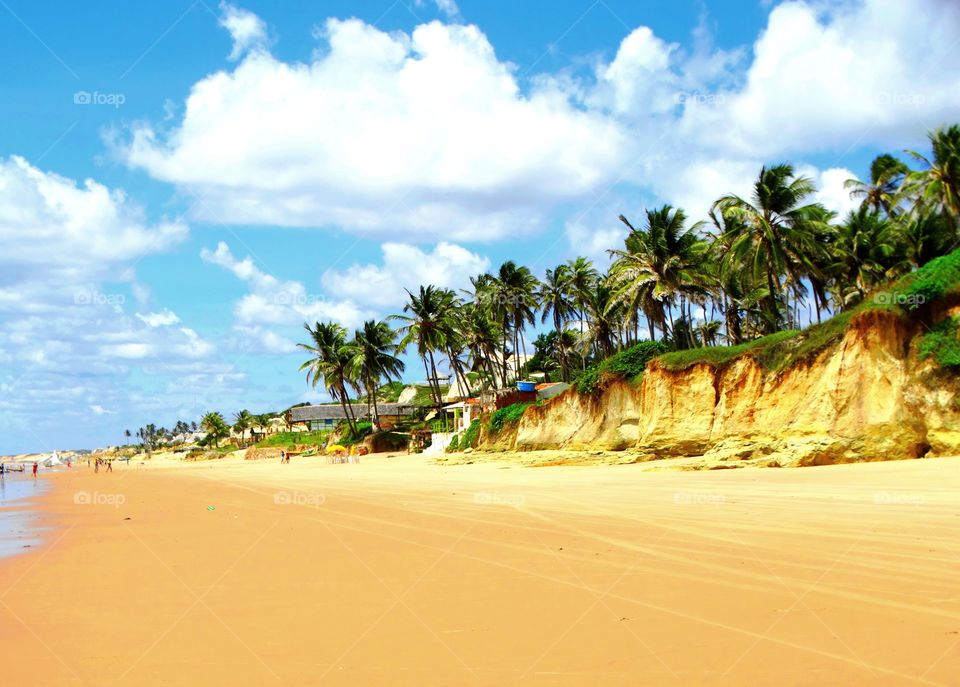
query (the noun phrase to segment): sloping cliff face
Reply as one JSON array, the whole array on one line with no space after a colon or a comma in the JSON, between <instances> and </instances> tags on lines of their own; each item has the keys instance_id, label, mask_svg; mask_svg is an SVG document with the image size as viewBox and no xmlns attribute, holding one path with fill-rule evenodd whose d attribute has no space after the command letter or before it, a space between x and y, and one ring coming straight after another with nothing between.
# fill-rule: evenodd
<instances>
[{"instance_id":1,"label":"sloping cliff face","mask_svg":"<svg viewBox=\"0 0 960 687\"><path fill-rule=\"evenodd\" d=\"M513 449L631 449L643 459L676 456L703 456L718 461L758 460L769 465L806 465L960 454L960 383L928 361L918 361L912 346L921 327L886 311L868 311L853 321L841 341L809 361L776 373L767 373L752 356L744 356L718 367L702 363L677 372L663 368L656 359L649 366L639 387L615 382L597 396L577 395L573 389L542 406L528 409L511 438Z\"/></svg>"}]
</instances>

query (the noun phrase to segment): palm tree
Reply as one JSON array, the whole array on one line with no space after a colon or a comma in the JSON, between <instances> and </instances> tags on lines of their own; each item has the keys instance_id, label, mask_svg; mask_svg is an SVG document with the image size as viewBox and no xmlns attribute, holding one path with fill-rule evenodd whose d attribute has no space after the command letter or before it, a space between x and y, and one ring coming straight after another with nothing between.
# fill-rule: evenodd
<instances>
[{"instance_id":1,"label":"palm tree","mask_svg":"<svg viewBox=\"0 0 960 687\"><path fill-rule=\"evenodd\" d=\"M235 414L233 429L240 432L241 436L241 443L245 445L246 437L246 431L252 427L254 423L254 417L248 410L244 409Z\"/></svg>"},{"instance_id":2,"label":"palm tree","mask_svg":"<svg viewBox=\"0 0 960 687\"><path fill-rule=\"evenodd\" d=\"M870 182L866 183L856 179L848 179L843 186L849 190L851 198L861 198L863 206L892 215L896 206L896 193L904 178L910 171L906 164L889 154L883 154L876 157L872 162L870 168Z\"/></svg>"},{"instance_id":3,"label":"palm tree","mask_svg":"<svg viewBox=\"0 0 960 687\"><path fill-rule=\"evenodd\" d=\"M421 285L416 295L407 290L409 301L402 310L410 315L394 315L389 318L406 323L397 330L401 337L399 348L403 350L412 343L416 344L417 352L423 361L428 383L436 404L440 405L442 401L434 352L445 350L448 336L449 310L455 297L452 291L440 289L432 285L425 286Z\"/></svg>"},{"instance_id":4,"label":"palm tree","mask_svg":"<svg viewBox=\"0 0 960 687\"><path fill-rule=\"evenodd\" d=\"M856 211L850 212L845 222L838 227L836 239L831 247L831 263L828 270L833 278L838 302L846 306L859 302L870 288L879 281L894 276L895 266L901 261L898 257L898 239L894 223L869 205L865 204Z\"/></svg>"},{"instance_id":5,"label":"palm tree","mask_svg":"<svg viewBox=\"0 0 960 687\"><path fill-rule=\"evenodd\" d=\"M580 322L580 329L581 339L584 335L587 303L600 280L600 275L590 260L579 255L576 259L569 260L566 264L567 274L567 281L569 288L569 295L578 314ZM581 356L582 369L586 368L586 358Z\"/></svg>"},{"instance_id":6,"label":"palm tree","mask_svg":"<svg viewBox=\"0 0 960 687\"><path fill-rule=\"evenodd\" d=\"M219 447L219 439L229 435L229 428L223 416L218 412L208 412L202 419L200 425L202 429L207 432L208 438L212 438L215 443L215 447Z\"/></svg>"},{"instance_id":7,"label":"palm tree","mask_svg":"<svg viewBox=\"0 0 960 687\"><path fill-rule=\"evenodd\" d=\"M943 215L951 231L953 241L960 232L960 125L954 125L929 133L933 154L932 160L914 151L905 151L910 155L923 164L926 168L908 173L901 187L901 196L912 201L914 212L929 213L937 212Z\"/></svg>"},{"instance_id":8,"label":"palm tree","mask_svg":"<svg viewBox=\"0 0 960 687\"><path fill-rule=\"evenodd\" d=\"M472 370L486 374L490 388L497 388L498 384L496 359L500 336L497 325L490 319L487 311L476 302L469 302L462 305L459 312L458 330L465 349L469 352Z\"/></svg>"},{"instance_id":9,"label":"palm tree","mask_svg":"<svg viewBox=\"0 0 960 687\"><path fill-rule=\"evenodd\" d=\"M723 196L713 206L729 222L730 234L726 238L729 249L723 258L749 269L754 277L765 281L767 293L762 302L763 333L774 333L789 313L787 285L802 300L802 278L811 275L822 279L819 263L826 250L820 239L826 233L829 214L819 203L804 203L816 189L808 178L795 175L793 167L787 164L763 167L753 188L752 202L735 195Z\"/></svg>"},{"instance_id":10,"label":"palm tree","mask_svg":"<svg viewBox=\"0 0 960 687\"><path fill-rule=\"evenodd\" d=\"M310 343L297 346L310 353L312 357L300 366L300 370L307 370L307 381L315 388L321 381L332 399L340 403L351 432L355 434L356 422L349 398L348 387L356 389L356 382L350 371L350 362L355 353L354 346L347 342L347 333L345 328L338 324L331 322L323 323L317 321L312 329L306 322L304 327L310 336Z\"/></svg>"},{"instance_id":11,"label":"palm tree","mask_svg":"<svg viewBox=\"0 0 960 687\"><path fill-rule=\"evenodd\" d=\"M501 317L506 332L512 330L512 338L515 361L514 372L515 378L519 378L522 366L520 362L520 349L522 345L525 354L526 350L523 332L525 325L534 323L537 306L536 294L540 283L526 266L518 266L512 260L502 264L492 282L493 293L496 302L495 311ZM504 380L507 375L507 367L505 363L504 368Z\"/></svg>"},{"instance_id":12,"label":"palm tree","mask_svg":"<svg viewBox=\"0 0 960 687\"><path fill-rule=\"evenodd\" d=\"M128 428L124 431L124 435L127 441L128 444L130 442L129 441L132 436L131 432Z\"/></svg>"},{"instance_id":13,"label":"palm tree","mask_svg":"<svg viewBox=\"0 0 960 687\"><path fill-rule=\"evenodd\" d=\"M546 269L545 278L541 284L537 295L543 310L540 322L544 323L551 317L556 334L557 356L560 365L562 380L565 382L569 381L569 371L564 343L564 325L569 318L576 313L575 303L571 295L570 270L568 265L559 265L554 270Z\"/></svg>"},{"instance_id":14,"label":"palm tree","mask_svg":"<svg viewBox=\"0 0 960 687\"><path fill-rule=\"evenodd\" d=\"M350 347L351 353L348 363L348 369L353 377L361 381L367 393L368 404L372 404L373 425L379 429L379 417L376 396L376 392L381 380L399 380L406 365L397 357L398 347L395 343L396 334L385 321L367 320L361 329L357 330Z\"/></svg>"},{"instance_id":15,"label":"palm tree","mask_svg":"<svg viewBox=\"0 0 960 687\"><path fill-rule=\"evenodd\" d=\"M700 270L708 245L697 236L696 228L685 228L685 212L666 205L658 209L646 211L646 227L638 230L621 214L620 219L630 230L623 250L609 251L614 260L609 273L609 280L612 291L611 304L626 307L626 317L635 323L638 311L642 311L647 319L651 337L655 339L653 328L658 325L666 336L668 315L671 333L673 329L672 308L675 300L679 299L680 315L689 318L686 306L687 299L703 299L707 293ZM686 347L692 343L685 334L681 346Z\"/></svg>"}]
</instances>

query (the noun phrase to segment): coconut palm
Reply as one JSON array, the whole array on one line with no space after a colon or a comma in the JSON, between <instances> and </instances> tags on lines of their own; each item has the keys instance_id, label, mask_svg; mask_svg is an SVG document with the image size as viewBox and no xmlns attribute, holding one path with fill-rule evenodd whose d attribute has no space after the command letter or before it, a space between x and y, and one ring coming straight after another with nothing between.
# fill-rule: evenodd
<instances>
[{"instance_id":1,"label":"coconut palm","mask_svg":"<svg viewBox=\"0 0 960 687\"><path fill-rule=\"evenodd\" d=\"M803 299L802 279L809 274L821 278L820 260L826 250L821 240L826 231L829 214L820 204L806 202L816 189L808 178L796 175L791 165L782 164L771 167L763 167L754 185L751 201L735 195L724 196L714 204L715 211L729 221L730 233L726 238L729 249L723 258L750 270L755 278L764 280L767 292L762 304L763 326L764 333L774 333L789 316L788 287L798 299Z\"/></svg>"},{"instance_id":2,"label":"coconut palm","mask_svg":"<svg viewBox=\"0 0 960 687\"><path fill-rule=\"evenodd\" d=\"M515 360L514 371L515 376L519 377L521 369L520 354L521 345L526 353L523 330L526 325L534 323L537 306L536 294L540 283L526 266L519 266L511 260L502 264L492 281L492 288L496 303L496 314L499 315L506 331L512 331L512 341ZM507 375L507 367L505 363L504 368L504 379Z\"/></svg>"},{"instance_id":3,"label":"coconut palm","mask_svg":"<svg viewBox=\"0 0 960 687\"><path fill-rule=\"evenodd\" d=\"M925 168L907 174L901 188L901 197L912 202L914 214L942 213L954 242L960 233L960 125L953 125L929 133L933 153L932 160L914 151L905 151L922 164Z\"/></svg>"},{"instance_id":4,"label":"coconut palm","mask_svg":"<svg viewBox=\"0 0 960 687\"><path fill-rule=\"evenodd\" d=\"M910 171L906 164L889 154L883 154L876 157L872 162L870 168L870 182L863 182L858 179L848 179L844 185L849 191L851 198L861 198L863 206L892 215L896 206L896 193L904 178Z\"/></svg>"},{"instance_id":5,"label":"coconut palm","mask_svg":"<svg viewBox=\"0 0 960 687\"><path fill-rule=\"evenodd\" d=\"M241 444L244 444L246 440L246 431L254 426L254 417L248 410L244 409L235 414L233 429L241 434Z\"/></svg>"},{"instance_id":6,"label":"coconut palm","mask_svg":"<svg viewBox=\"0 0 960 687\"><path fill-rule=\"evenodd\" d=\"M571 295L570 270L568 265L559 265L554 270L546 269L545 278L541 284L537 294L542 308L541 322L545 323L551 317L556 334L557 356L560 365L562 380L565 382L569 381L569 371L567 363L567 355L564 345L564 326L568 319L576 313L576 305Z\"/></svg>"},{"instance_id":7,"label":"coconut palm","mask_svg":"<svg viewBox=\"0 0 960 687\"><path fill-rule=\"evenodd\" d=\"M685 212L667 205L657 209L646 211L646 227L637 230L622 214L619 219L630 229L624 249L609 251L614 260L609 271L609 282L612 289L611 303L626 307L626 317L634 322L638 312L644 312L653 339L653 326L659 326L666 336L668 319L673 323L672 306L679 300L681 316L689 316L686 306L688 299L699 300L708 294L699 272L708 245L697 236L696 228L685 228ZM684 335L684 346L692 344Z\"/></svg>"},{"instance_id":8,"label":"coconut palm","mask_svg":"<svg viewBox=\"0 0 960 687\"><path fill-rule=\"evenodd\" d=\"M398 320L404 323L398 330L401 337L399 348L404 350L411 344L415 344L418 354L422 360L434 401L438 406L442 401L434 352L446 349L448 314L453 293L430 285L425 286L421 285L417 294L407 291L409 299L403 310L404 314L394 315L388 318Z\"/></svg>"},{"instance_id":9,"label":"coconut palm","mask_svg":"<svg viewBox=\"0 0 960 687\"><path fill-rule=\"evenodd\" d=\"M316 322L313 328L305 322L304 327L310 338L310 343L297 343L298 347L308 352L312 357L300 366L300 371L307 370L307 381L314 387L322 383L332 399L340 403L352 433L356 430L356 420L349 398L348 388L357 389L356 379L350 373L350 362L355 352L353 346L348 342L346 329L340 325L332 322Z\"/></svg>"},{"instance_id":10,"label":"coconut palm","mask_svg":"<svg viewBox=\"0 0 960 687\"><path fill-rule=\"evenodd\" d=\"M496 324L489 317L487 311L476 302L467 302L461 306L457 325L462 342L469 354L472 371L479 372L487 377L487 381L491 388L496 388L498 384L496 360L501 335Z\"/></svg>"},{"instance_id":11,"label":"coconut palm","mask_svg":"<svg viewBox=\"0 0 960 687\"><path fill-rule=\"evenodd\" d=\"M379 416L377 404L376 393L381 381L399 380L405 368L404 363L397 357L398 347L395 343L396 334L385 321L368 320L355 333L354 338L349 347L351 355L347 367L351 377L360 380L367 394L368 404L372 405L372 417L374 426L379 428Z\"/></svg>"},{"instance_id":12,"label":"coconut palm","mask_svg":"<svg viewBox=\"0 0 960 687\"><path fill-rule=\"evenodd\" d=\"M865 203L856 211L850 212L844 223L838 227L836 239L831 247L831 263L828 270L832 277L838 301L846 306L859 302L870 288L879 281L893 276L902 260L898 255L898 237L895 223Z\"/></svg>"},{"instance_id":13,"label":"coconut palm","mask_svg":"<svg viewBox=\"0 0 960 687\"><path fill-rule=\"evenodd\" d=\"M570 260L566 263L567 279L570 297L578 314L581 338L585 336L585 330L587 314L587 303L600 280L600 274L588 258L580 256ZM586 365L585 357L581 357L582 368L585 369Z\"/></svg>"},{"instance_id":14,"label":"coconut palm","mask_svg":"<svg viewBox=\"0 0 960 687\"><path fill-rule=\"evenodd\" d=\"M207 432L208 439L214 439L215 447L219 447L219 440L229 435L229 428L222 414L218 412L209 412L201 419L200 427Z\"/></svg>"}]
</instances>

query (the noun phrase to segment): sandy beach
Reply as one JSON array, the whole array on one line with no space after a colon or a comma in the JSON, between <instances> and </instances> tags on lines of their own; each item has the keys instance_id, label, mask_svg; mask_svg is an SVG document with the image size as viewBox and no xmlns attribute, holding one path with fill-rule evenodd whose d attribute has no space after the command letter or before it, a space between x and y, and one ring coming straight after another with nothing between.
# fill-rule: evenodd
<instances>
[{"instance_id":1,"label":"sandy beach","mask_svg":"<svg viewBox=\"0 0 960 687\"><path fill-rule=\"evenodd\" d=\"M49 530L44 544L21 556L0 560L0 672L10 685L696 685L710 684L955 685L960 671L960 504L960 458L784 470L745 469L709 472L650 472L641 465L533 468L512 467L502 462L440 467L420 457L369 458L359 465L250 463L243 461L122 468L104 475L84 467L45 476L52 488L37 501Z\"/></svg>"}]
</instances>

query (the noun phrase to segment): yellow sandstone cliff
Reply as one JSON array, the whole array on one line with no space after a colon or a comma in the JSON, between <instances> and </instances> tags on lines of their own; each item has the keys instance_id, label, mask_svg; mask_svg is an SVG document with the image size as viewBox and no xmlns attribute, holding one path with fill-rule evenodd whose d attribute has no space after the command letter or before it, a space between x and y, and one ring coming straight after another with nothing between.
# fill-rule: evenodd
<instances>
[{"instance_id":1,"label":"yellow sandstone cliff","mask_svg":"<svg viewBox=\"0 0 960 687\"><path fill-rule=\"evenodd\" d=\"M745 460L766 465L808 465L960 454L960 385L955 377L932 362L918 360L914 345L923 325L883 310L866 311L854 318L840 341L811 359L778 372L768 372L749 354L718 366L701 362L683 370L666 370L656 358L649 365L639 385L615 381L596 395L580 395L573 389L539 407L531 407L507 436L497 437L497 447L519 450L548 449L631 450L642 460L676 456L701 456L713 463L734 463Z\"/></svg>"}]
</instances>

